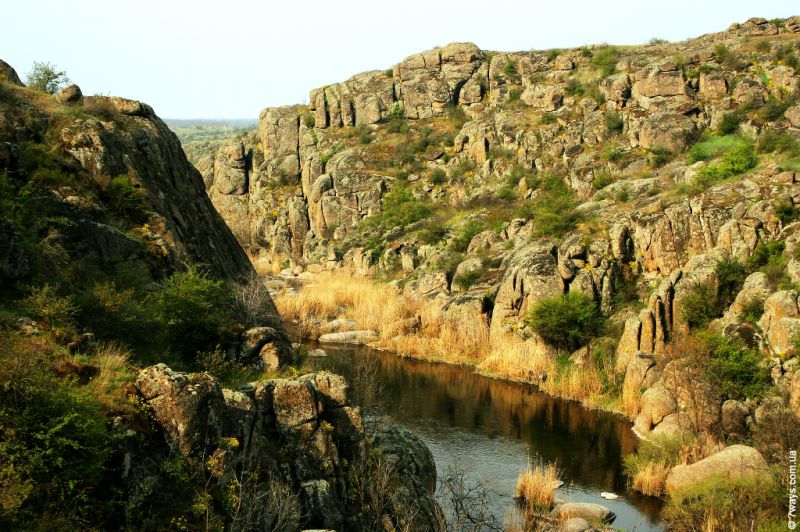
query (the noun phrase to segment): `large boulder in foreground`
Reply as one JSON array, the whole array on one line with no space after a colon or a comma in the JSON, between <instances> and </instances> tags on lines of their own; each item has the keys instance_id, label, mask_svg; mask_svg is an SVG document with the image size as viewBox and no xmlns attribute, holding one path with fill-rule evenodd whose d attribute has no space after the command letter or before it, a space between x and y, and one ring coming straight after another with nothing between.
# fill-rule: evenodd
<instances>
[{"instance_id":1,"label":"large boulder in foreground","mask_svg":"<svg viewBox=\"0 0 800 532\"><path fill-rule=\"evenodd\" d=\"M766 473L768 468L766 461L759 451L751 447L743 445L732 445L700 461L690 465L680 465L673 468L666 479L666 490L671 496L681 491L700 485L712 478L717 477L732 479L757 476Z\"/></svg>"}]
</instances>

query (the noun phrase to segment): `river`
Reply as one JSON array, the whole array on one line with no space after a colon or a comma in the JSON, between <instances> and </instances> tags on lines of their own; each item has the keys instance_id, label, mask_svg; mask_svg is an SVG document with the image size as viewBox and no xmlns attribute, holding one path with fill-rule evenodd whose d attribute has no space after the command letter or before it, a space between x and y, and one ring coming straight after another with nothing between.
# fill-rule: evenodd
<instances>
[{"instance_id":1,"label":"river","mask_svg":"<svg viewBox=\"0 0 800 532\"><path fill-rule=\"evenodd\" d=\"M615 512L614 528L642 532L663 530L659 500L642 496L628 489L622 469L623 458L635 449L637 440L628 421L606 412L586 409L576 402L547 396L532 386L492 379L474 374L470 368L425 362L364 348L335 348L323 345L328 357L306 358L306 364L315 369L324 369L346 376L353 393L364 406L366 419L381 419L408 428L417 434L432 451L440 478L455 470L461 472L468 483L480 483L491 492L489 510L501 521L507 519L514 506L513 496L517 475L527 464L541 461L557 464L565 484L558 492L558 498L576 502L594 502L605 505ZM620 495L618 500L605 500L599 496L604 490Z\"/></svg>"}]
</instances>

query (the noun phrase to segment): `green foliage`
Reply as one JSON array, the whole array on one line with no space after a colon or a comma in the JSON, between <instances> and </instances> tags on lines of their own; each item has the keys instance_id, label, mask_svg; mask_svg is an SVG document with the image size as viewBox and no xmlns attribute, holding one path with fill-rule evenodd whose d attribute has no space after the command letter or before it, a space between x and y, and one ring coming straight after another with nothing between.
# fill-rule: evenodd
<instances>
[{"instance_id":1,"label":"green foliage","mask_svg":"<svg viewBox=\"0 0 800 532\"><path fill-rule=\"evenodd\" d=\"M651 155L650 160L651 165L656 168L662 166L673 159L675 155L673 151L665 147L654 147L649 150Z\"/></svg>"},{"instance_id":2,"label":"green foliage","mask_svg":"<svg viewBox=\"0 0 800 532\"><path fill-rule=\"evenodd\" d=\"M437 168L431 172L430 179L431 184L440 185L446 182L447 177L446 173L443 169Z\"/></svg>"},{"instance_id":3,"label":"green foliage","mask_svg":"<svg viewBox=\"0 0 800 532\"><path fill-rule=\"evenodd\" d=\"M725 113L717 126L717 133L720 135L730 135L736 132L739 128L740 123L744 120L745 114L738 110Z\"/></svg>"},{"instance_id":4,"label":"green foliage","mask_svg":"<svg viewBox=\"0 0 800 532\"><path fill-rule=\"evenodd\" d=\"M65 71L60 70L53 64L49 62L41 62L35 61L33 67L26 80L26 85L30 88L50 94L54 94L62 88L70 83L70 81Z\"/></svg>"},{"instance_id":5,"label":"green foliage","mask_svg":"<svg viewBox=\"0 0 800 532\"><path fill-rule=\"evenodd\" d=\"M505 77L513 81L517 81L519 79L519 75L515 65L510 59L507 59L505 65L504 63L503 72Z\"/></svg>"},{"instance_id":6,"label":"green foliage","mask_svg":"<svg viewBox=\"0 0 800 532\"><path fill-rule=\"evenodd\" d=\"M482 218L472 218L464 222L457 234L454 237L451 242L450 246L453 251L460 252L465 252L474 236L487 229L488 225L486 221Z\"/></svg>"},{"instance_id":7,"label":"green foliage","mask_svg":"<svg viewBox=\"0 0 800 532\"><path fill-rule=\"evenodd\" d=\"M747 271L744 265L739 261L735 259L724 259L716 263L715 272L718 280L717 297L717 307L720 309L726 309L733 302L736 296L741 289L747 276Z\"/></svg>"},{"instance_id":8,"label":"green foliage","mask_svg":"<svg viewBox=\"0 0 800 532\"><path fill-rule=\"evenodd\" d=\"M766 128L758 138L756 148L759 153L772 153L785 154L791 157L796 157L800 156L800 144L796 138L786 131L778 131Z\"/></svg>"},{"instance_id":9,"label":"green foliage","mask_svg":"<svg viewBox=\"0 0 800 532\"><path fill-rule=\"evenodd\" d=\"M594 178L592 181L592 188L595 190L599 190L615 182L613 175L607 171L600 171L595 173Z\"/></svg>"},{"instance_id":10,"label":"green foliage","mask_svg":"<svg viewBox=\"0 0 800 532\"><path fill-rule=\"evenodd\" d=\"M33 318L44 322L54 329L72 329L75 324L75 317L78 311L74 298L71 294L62 296L48 283L42 286L32 288L30 293L22 302L22 308Z\"/></svg>"},{"instance_id":11,"label":"green foliage","mask_svg":"<svg viewBox=\"0 0 800 532\"><path fill-rule=\"evenodd\" d=\"M367 219L364 224L365 229L372 229L387 230L395 228L404 228L409 225L430 216L432 209L428 204L415 198L408 187L402 183L398 183L383 197L383 211Z\"/></svg>"},{"instance_id":12,"label":"green foliage","mask_svg":"<svg viewBox=\"0 0 800 532\"><path fill-rule=\"evenodd\" d=\"M570 78L566 85L564 89L564 93L569 96L582 96L584 93L584 87L582 83L578 79L574 78Z\"/></svg>"},{"instance_id":13,"label":"green foliage","mask_svg":"<svg viewBox=\"0 0 800 532\"><path fill-rule=\"evenodd\" d=\"M709 165L698 170L694 177L690 187L691 192L699 193L721 182L744 173L755 167L758 161L757 156L755 155L753 146L749 143L737 145L709 164Z\"/></svg>"},{"instance_id":14,"label":"green foliage","mask_svg":"<svg viewBox=\"0 0 800 532\"><path fill-rule=\"evenodd\" d=\"M517 213L518 217L533 219L535 226L535 232L537 236L552 236L559 237L574 229L581 219L581 215L576 211L577 203L574 193L563 181L559 176L548 175L540 180L540 191L534 199L523 204Z\"/></svg>"},{"instance_id":15,"label":"green foliage","mask_svg":"<svg viewBox=\"0 0 800 532\"><path fill-rule=\"evenodd\" d=\"M561 51L562 50L556 49L552 49L547 52L547 57L548 61L553 61L560 55Z\"/></svg>"},{"instance_id":16,"label":"green foliage","mask_svg":"<svg viewBox=\"0 0 800 532\"><path fill-rule=\"evenodd\" d=\"M795 50L790 43L777 47L775 55L775 60L782 63L787 66L791 67L797 71L800 66L800 60Z\"/></svg>"},{"instance_id":17,"label":"green foliage","mask_svg":"<svg viewBox=\"0 0 800 532\"><path fill-rule=\"evenodd\" d=\"M457 276L452 281L457 284L462 290L467 290L475 284L485 273L485 269L481 268L473 269L466 272Z\"/></svg>"},{"instance_id":18,"label":"green foliage","mask_svg":"<svg viewBox=\"0 0 800 532\"><path fill-rule=\"evenodd\" d=\"M717 306L717 291L715 286L711 283L696 283L689 287L682 300L682 315L690 328L697 329L705 327L711 320L722 315Z\"/></svg>"},{"instance_id":19,"label":"green foliage","mask_svg":"<svg viewBox=\"0 0 800 532\"><path fill-rule=\"evenodd\" d=\"M739 316L741 320L752 325L756 326L763 314L764 310L764 306L763 302L757 299L753 299L744 303L743 309Z\"/></svg>"},{"instance_id":20,"label":"green foliage","mask_svg":"<svg viewBox=\"0 0 800 532\"><path fill-rule=\"evenodd\" d=\"M386 130L390 133L407 133L410 129L407 122L404 118L392 118L389 122Z\"/></svg>"},{"instance_id":21,"label":"green foliage","mask_svg":"<svg viewBox=\"0 0 800 532\"><path fill-rule=\"evenodd\" d=\"M789 223L797 219L800 215L800 210L792 203L790 199L786 198L777 202L775 206L775 215L779 220L785 224Z\"/></svg>"},{"instance_id":22,"label":"green foliage","mask_svg":"<svg viewBox=\"0 0 800 532\"><path fill-rule=\"evenodd\" d=\"M572 351L586 344L593 338L601 334L605 326L605 320L598 308L596 302L589 296L580 292L569 292L562 295L542 299L532 308L526 320L528 325L548 343L557 347Z\"/></svg>"},{"instance_id":23,"label":"green foliage","mask_svg":"<svg viewBox=\"0 0 800 532\"><path fill-rule=\"evenodd\" d=\"M429 223L428 225L417 232L417 236L419 240L426 244L436 244L440 242L444 239L448 232L444 225L437 223Z\"/></svg>"},{"instance_id":24,"label":"green foliage","mask_svg":"<svg viewBox=\"0 0 800 532\"><path fill-rule=\"evenodd\" d=\"M617 134L621 133L624 127L624 122L623 118L619 113L613 112L608 112L605 116L605 124L608 131L612 134Z\"/></svg>"},{"instance_id":25,"label":"green foliage","mask_svg":"<svg viewBox=\"0 0 800 532\"><path fill-rule=\"evenodd\" d=\"M514 103L519 101L522 93L523 92L521 88L517 87L514 87L509 90L509 103Z\"/></svg>"},{"instance_id":26,"label":"green foliage","mask_svg":"<svg viewBox=\"0 0 800 532\"><path fill-rule=\"evenodd\" d=\"M786 111L794 101L790 99L779 100L773 96L770 96L767 101L758 110L758 114L761 119L767 121L773 121L781 119Z\"/></svg>"},{"instance_id":27,"label":"green foliage","mask_svg":"<svg viewBox=\"0 0 800 532\"><path fill-rule=\"evenodd\" d=\"M764 532L781 530L786 528L784 497L780 484L770 472L762 475L733 479L723 476L713 477L701 483L675 493L664 509L663 515L669 529L678 532L685 532L708 529L707 522L724 523L724 530L752 530L756 532Z\"/></svg>"},{"instance_id":28,"label":"green foliage","mask_svg":"<svg viewBox=\"0 0 800 532\"><path fill-rule=\"evenodd\" d=\"M463 107L451 103L446 106L447 117L455 131L460 130L468 119Z\"/></svg>"},{"instance_id":29,"label":"green foliage","mask_svg":"<svg viewBox=\"0 0 800 532\"><path fill-rule=\"evenodd\" d=\"M405 110L403 106L400 102L394 102L390 108L387 114L387 119L391 121L392 120L405 120L406 116Z\"/></svg>"},{"instance_id":30,"label":"green foliage","mask_svg":"<svg viewBox=\"0 0 800 532\"><path fill-rule=\"evenodd\" d=\"M303 123L307 129L313 129L315 126L315 117L313 114L309 113L305 113L303 116Z\"/></svg>"},{"instance_id":31,"label":"green foliage","mask_svg":"<svg viewBox=\"0 0 800 532\"><path fill-rule=\"evenodd\" d=\"M557 118L555 114L551 113L547 112L549 113L543 113L539 118L539 123L545 125L551 124L556 122Z\"/></svg>"},{"instance_id":32,"label":"green foliage","mask_svg":"<svg viewBox=\"0 0 800 532\"><path fill-rule=\"evenodd\" d=\"M756 45L756 50L763 53L769 53L771 50L771 43L768 41L759 41Z\"/></svg>"},{"instance_id":33,"label":"green foliage","mask_svg":"<svg viewBox=\"0 0 800 532\"><path fill-rule=\"evenodd\" d=\"M717 44L713 52L714 60L728 70L740 70L743 66L737 54L729 49L723 44Z\"/></svg>"},{"instance_id":34,"label":"green foliage","mask_svg":"<svg viewBox=\"0 0 800 532\"><path fill-rule=\"evenodd\" d=\"M153 303L160 320L163 325L167 339L177 354L189 359L213 346L228 344L235 325L233 290L224 281L213 279L193 266L184 272L176 272L164 281L160 289L153 294Z\"/></svg>"},{"instance_id":35,"label":"green foliage","mask_svg":"<svg viewBox=\"0 0 800 532\"><path fill-rule=\"evenodd\" d=\"M50 367L54 355L46 343L5 334L0 339L0 494L0 529L77 529L86 527L101 510L97 498L111 444L105 417L98 404L82 394L70 383L57 380Z\"/></svg>"},{"instance_id":36,"label":"green foliage","mask_svg":"<svg viewBox=\"0 0 800 532\"><path fill-rule=\"evenodd\" d=\"M712 383L723 399L736 399L743 400L747 398L756 399L762 396L770 385L770 373L768 368L761 363L761 353L756 349L750 349L737 340L710 333L704 333L699 337L703 344L702 348L706 354L702 362L708 382Z\"/></svg>"},{"instance_id":37,"label":"green foliage","mask_svg":"<svg viewBox=\"0 0 800 532\"><path fill-rule=\"evenodd\" d=\"M136 223L144 223L148 218L144 193L134 185L128 176L122 175L112 179L105 192L106 197L110 207L114 212L127 218Z\"/></svg>"},{"instance_id":38,"label":"green foliage","mask_svg":"<svg viewBox=\"0 0 800 532\"><path fill-rule=\"evenodd\" d=\"M602 76L610 76L616 72L616 65L619 60L619 52L617 48L610 46L608 46L594 52L591 58L591 65L595 68L599 70Z\"/></svg>"},{"instance_id":39,"label":"green foliage","mask_svg":"<svg viewBox=\"0 0 800 532\"><path fill-rule=\"evenodd\" d=\"M690 163L708 160L722 155L736 148L748 145L750 143L741 137L731 135L717 137L712 137L706 140L699 142L691 147L687 153L687 158Z\"/></svg>"},{"instance_id":40,"label":"green foliage","mask_svg":"<svg viewBox=\"0 0 800 532\"><path fill-rule=\"evenodd\" d=\"M746 266L749 272L760 271L764 273L773 287L777 286L783 276L786 266L787 260L783 255L785 245L783 241L761 241L756 247L746 262Z\"/></svg>"}]
</instances>

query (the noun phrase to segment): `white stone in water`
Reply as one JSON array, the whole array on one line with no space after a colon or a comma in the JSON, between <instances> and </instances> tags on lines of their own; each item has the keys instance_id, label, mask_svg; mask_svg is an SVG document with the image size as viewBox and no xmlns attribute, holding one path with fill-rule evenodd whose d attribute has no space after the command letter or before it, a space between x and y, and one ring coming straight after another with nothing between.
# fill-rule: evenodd
<instances>
[{"instance_id":1,"label":"white stone in water","mask_svg":"<svg viewBox=\"0 0 800 532\"><path fill-rule=\"evenodd\" d=\"M619 498L617 494L609 492L601 492L600 496L605 499L610 500L615 500Z\"/></svg>"},{"instance_id":2,"label":"white stone in water","mask_svg":"<svg viewBox=\"0 0 800 532\"><path fill-rule=\"evenodd\" d=\"M306 356L313 357L326 357L327 353L322 349L313 349L306 352Z\"/></svg>"}]
</instances>

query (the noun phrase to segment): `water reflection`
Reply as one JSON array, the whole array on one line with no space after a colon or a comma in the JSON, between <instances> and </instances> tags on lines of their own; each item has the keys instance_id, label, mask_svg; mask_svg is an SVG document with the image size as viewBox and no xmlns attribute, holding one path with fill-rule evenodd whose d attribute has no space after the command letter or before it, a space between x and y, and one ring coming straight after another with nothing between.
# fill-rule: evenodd
<instances>
[{"instance_id":1,"label":"water reflection","mask_svg":"<svg viewBox=\"0 0 800 532\"><path fill-rule=\"evenodd\" d=\"M567 484L558 496L571 501L599 502L613 509L618 516L613 526L630 530L660 530L659 501L628 492L622 469L622 458L634 450L636 439L625 420L603 412L586 410L577 403L550 397L528 386L485 378L472 374L469 369L402 358L389 354L363 349L326 349L329 357L308 360L314 367L327 369L346 376L369 414L389 416L397 423L414 430L432 450L440 473L454 466L466 473L469 478L484 482L497 493L492 510L502 518L511 504L517 474L530 459L557 463ZM598 496L601 491L614 491L622 496L618 501L605 501Z\"/></svg>"}]
</instances>

